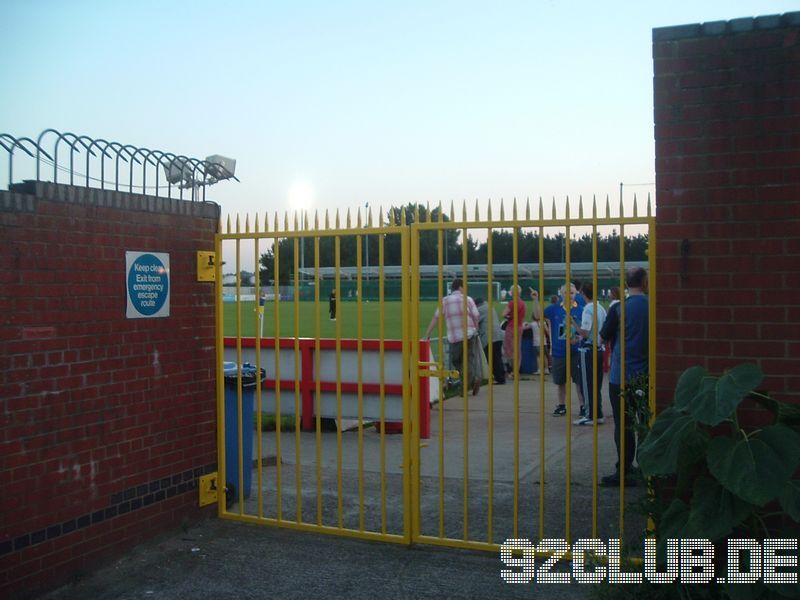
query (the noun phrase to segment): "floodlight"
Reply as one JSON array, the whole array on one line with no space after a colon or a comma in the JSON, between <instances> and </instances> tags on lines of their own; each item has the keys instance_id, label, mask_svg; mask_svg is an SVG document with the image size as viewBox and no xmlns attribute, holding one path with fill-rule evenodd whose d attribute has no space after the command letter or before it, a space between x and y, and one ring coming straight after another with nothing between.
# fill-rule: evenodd
<instances>
[{"instance_id":1,"label":"floodlight","mask_svg":"<svg viewBox=\"0 0 800 600\"><path fill-rule=\"evenodd\" d=\"M234 177L236 165L236 160L234 159L219 155L212 155L205 158L208 176L218 181L228 179Z\"/></svg>"}]
</instances>

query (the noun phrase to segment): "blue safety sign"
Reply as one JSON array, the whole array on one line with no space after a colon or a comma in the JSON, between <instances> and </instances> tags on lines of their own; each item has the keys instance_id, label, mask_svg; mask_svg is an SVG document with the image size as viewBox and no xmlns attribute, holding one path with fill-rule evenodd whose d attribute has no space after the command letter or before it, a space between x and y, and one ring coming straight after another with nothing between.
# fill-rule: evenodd
<instances>
[{"instance_id":1,"label":"blue safety sign","mask_svg":"<svg viewBox=\"0 0 800 600\"><path fill-rule=\"evenodd\" d=\"M153 318L168 317L170 312L170 278L169 253L163 253L135 252L127 251L126 258L127 318Z\"/></svg>"}]
</instances>

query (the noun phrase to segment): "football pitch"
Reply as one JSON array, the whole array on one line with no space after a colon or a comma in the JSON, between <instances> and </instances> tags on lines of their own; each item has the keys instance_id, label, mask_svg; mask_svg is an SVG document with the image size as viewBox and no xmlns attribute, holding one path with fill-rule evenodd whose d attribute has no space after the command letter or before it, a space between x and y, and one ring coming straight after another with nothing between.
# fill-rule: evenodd
<instances>
[{"instance_id":1,"label":"football pitch","mask_svg":"<svg viewBox=\"0 0 800 600\"><path fill-rule=\"evenodd\" d=\"M337 306L337 321L330 320L327 299L317 305L312 301L282 301L278 303L269 300L264 308L263 337L274 337L276 333L276 310L278 315L279 338L306 337L312 338L316 336L317 319L319 324L319 335L323 338L335 338L338 330L341 339L355 339L358 335L358 303L354 301L339 302ZM361 302L361 339L380 339L382 322L384 339L402 339L402 303L398 301L385 301L382 306L378 301ZM241 337L252 337L256 336L257 319L256 302L223 302L224 336L237 336L237 311L240 316ZM423 336L438 303L434 299L419 302L419 335ZM496 303L495 308L500 315L500 304ZM437 329L433 329L432 338L437 336Z\"/></svg>"}]
</instances>

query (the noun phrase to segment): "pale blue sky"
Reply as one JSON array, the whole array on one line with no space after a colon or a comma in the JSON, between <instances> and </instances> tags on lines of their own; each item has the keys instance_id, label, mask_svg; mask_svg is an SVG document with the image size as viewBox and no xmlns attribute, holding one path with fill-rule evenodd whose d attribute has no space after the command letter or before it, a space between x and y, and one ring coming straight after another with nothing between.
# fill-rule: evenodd
<instances>
[{"instance_id":1,"label":"pale blue sky","mask_svg":"<svg viewBox=\"0 0 800 600\"><path fill-rule=\"evenodd\" d=\"M326 209L387 206L416 202L444 203L505 198L562 198L618 196L620 183L654 182L651 31L655 27L800 11L798 1L675 0L668 2L617 1L439 2L224 2L1 0L0 19L4 51L0 55L0 132L34 137L47 127L200 157L220 153L237 159L238 182L219 183L208 192L228 212L285 211L298 207L297 186L314 196L312 207ZM6 158L1 159L0 177L7 178ZM21 157L14 171L25 172ZM644 195L652 188L635 188Z\"/></svg>"}]
</instances>

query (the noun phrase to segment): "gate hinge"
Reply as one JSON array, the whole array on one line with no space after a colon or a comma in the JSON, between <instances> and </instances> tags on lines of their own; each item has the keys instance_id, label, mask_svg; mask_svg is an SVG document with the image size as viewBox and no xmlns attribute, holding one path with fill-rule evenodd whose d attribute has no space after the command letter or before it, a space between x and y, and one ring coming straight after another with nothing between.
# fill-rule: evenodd
<instances>
[{"instance_id":1,"label":"gate hinge","mask_svg":"<svg viewBox=\"0 0 800 600\"><path fill-rule=\"evenodd\" d=\"M199 493L199 506L201 507L216 503L218 501L217 472L214 472L200 477L198 489Z\"/></svg>"}]
</instances>

